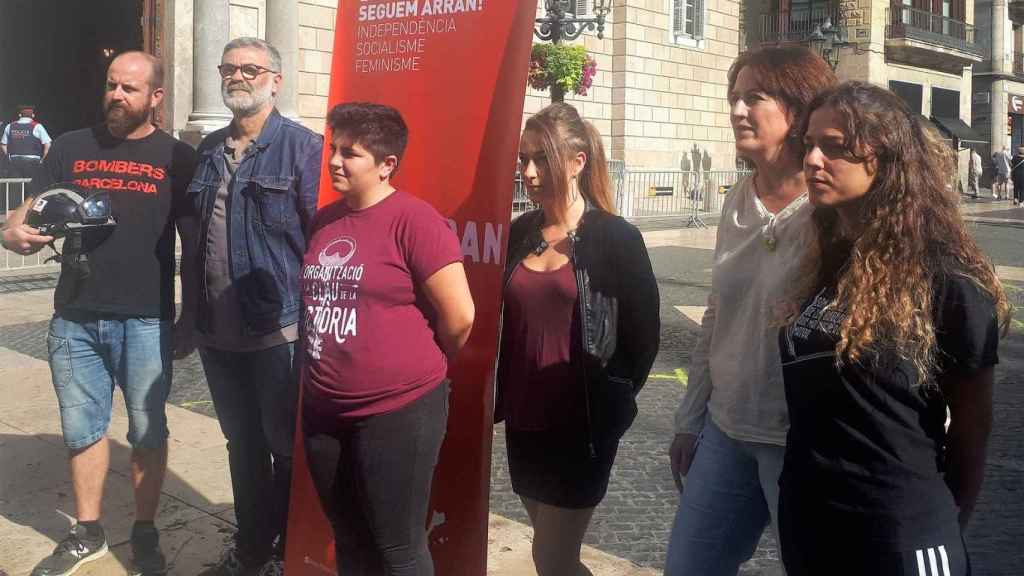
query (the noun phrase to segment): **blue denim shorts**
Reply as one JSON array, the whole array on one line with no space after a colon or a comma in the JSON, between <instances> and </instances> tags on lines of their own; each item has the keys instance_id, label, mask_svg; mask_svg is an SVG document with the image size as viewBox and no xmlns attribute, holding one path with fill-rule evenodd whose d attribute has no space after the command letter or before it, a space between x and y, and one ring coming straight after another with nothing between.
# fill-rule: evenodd
<instances>
[{"instance_id":1,"label":"blue denim shorts","mask_svg":"<svg viewBox=\"0 0 1024 576\"><path fill-rule=\"evenodd\" d=\"M172 377L171 321L158 318L115 318L77 313L62 313L52 318L47 339L49 360L53 384L59 404L65 445L71 449L81 449L90 446L106 434L110 422L114 385L119 386L124 394L129 421L128 443L137 448L157 448L168 438L165 407Z\"/></svg>"}]
</instances>

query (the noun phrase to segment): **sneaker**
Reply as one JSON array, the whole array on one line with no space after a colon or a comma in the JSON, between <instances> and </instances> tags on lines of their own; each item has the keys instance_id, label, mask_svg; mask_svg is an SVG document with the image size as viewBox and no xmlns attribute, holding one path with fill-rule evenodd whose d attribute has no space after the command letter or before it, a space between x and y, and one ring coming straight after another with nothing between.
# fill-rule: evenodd
<instances>
[{"instance_id":1,"label":"sneaker","mask_svg":"<svg viewBox=\"0 0 1024 576\"><path fill-rule=\"evenodd\" d=\"M275 557L273 557L263 565L257 574L257 576L284 576L284 563L282 559Z\"/></svg>"},{"instance_id":2,"label":"sneaker","mask_svg":"<svg viewBox=\"0 0 1024 576\"><path fill-rule=\"evenodd\" d=\"M130 540L133 556L133 561L129 576L161 576L167 573L166 560L159 546L159 532L152 523L142 523L136 522L133 526Z\"/></svg>"},{"instance_id":3,"label":"sneaker","mask_svg":"<svg viewBox=\"0 0 1024 576\"><path fill-rule=\"evenodd\" d=\"M81 566L104 556L108 550L105 538L96 543L86 538L87 532L83 526L76 524L72 528L70 534L58 544L51 555L40 562L31 572L31 576L69 576L77 571Z\"/></svg>"}]
</instances>

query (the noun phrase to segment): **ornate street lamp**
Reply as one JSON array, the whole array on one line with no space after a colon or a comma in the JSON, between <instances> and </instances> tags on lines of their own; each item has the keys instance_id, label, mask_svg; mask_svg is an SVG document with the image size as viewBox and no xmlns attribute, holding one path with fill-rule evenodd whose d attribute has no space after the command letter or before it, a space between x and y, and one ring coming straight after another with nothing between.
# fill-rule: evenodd
<instances>
[{"instance_id":1,"label":"ornate street lamp","mask_svg":"<svg viewBox=\"0 0 1024 576\"><path fill-rule=\"evenodd\" d=\"M598 38L603 39L603 34L606 16L611 10L611 0L593 0L592 17L579 17L570 10L575 5L585 4L590 0L545 0L546 17L536 18L535 34L538 39L558 44L564 40L574 40L587 30L596 30Z\"/></svg>"},{"instance_id":2,"label":"ornate street lamp","mask_svg":"<svg viewBox=\"0 0 1024 576\"><path fill-rule=\"evenodd\" d=\"M545 0L544 4L546 15L535 20L534 34L540 41L550 41L552 50L558 51L563 41L577 39L586 31L595 31L598 38L603 39L606 17L611 10L612 0ZM546 87L550 92L552 102L560 102L564 100L565 89L557 82L549 78ZM586 4L592 4L591 15L587 16ZM537 54L537 44L533 53ZM560 48L570 48L565 45ZM594 70L590 70L591 76Z\"/></svg>"},{"instance_id":3,"label":"ornate street lamp","mask_svg":"<svg viewBox=\"0 0 1024 576\"><path fill-rule=\"evenodd\" d=\"M825 62L829 64L833 71L837 68L840 57L839 51L842 46L848 45L843 28L834 26L833 25L830 17L826 17L822 23L816 26L813 32L807 37L806 41L814 52L820 55Z\"/></svg>"}]
</instances>

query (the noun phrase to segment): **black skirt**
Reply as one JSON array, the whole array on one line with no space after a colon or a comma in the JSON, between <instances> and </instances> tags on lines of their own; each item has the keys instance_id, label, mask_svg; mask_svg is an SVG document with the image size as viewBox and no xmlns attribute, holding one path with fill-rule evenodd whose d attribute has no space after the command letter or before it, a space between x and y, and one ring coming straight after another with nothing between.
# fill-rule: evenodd
<instances>
[{"instance_id":1,"label":"black skirt","mask_svg":"<svg viewBox=\"0 0 1024 576\"><path fill-rule=\"evenodd\" d=\"M586 439L579 434L568 433L563 430L541 431L518 431L506 429L506 441L509 470L513 491L518 495L549 505L572 509L591 508L597 506L606 494L612 466L618 449L618 439L595 446L597 454L595 458L589 457Z\"/></svg>"}]
</instances>

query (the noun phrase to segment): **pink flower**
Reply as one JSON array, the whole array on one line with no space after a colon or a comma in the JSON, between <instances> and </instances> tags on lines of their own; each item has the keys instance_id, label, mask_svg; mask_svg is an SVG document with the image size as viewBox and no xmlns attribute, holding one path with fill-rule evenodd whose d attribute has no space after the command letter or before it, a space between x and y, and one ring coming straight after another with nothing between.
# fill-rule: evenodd
<instances>
[{"instance_id":1,"label":"pink flower","mask_svg":"<svg viewBox=\"0 0 1024 576\"><path fill-rule=\"evenodd\" d=\"M596 60L592 56L588 55L586 61L583 67L583 73L575 92L579 95L586 95L593 82L593 79L596 74L597 68Z\"/></svg>"}]
</instances>

